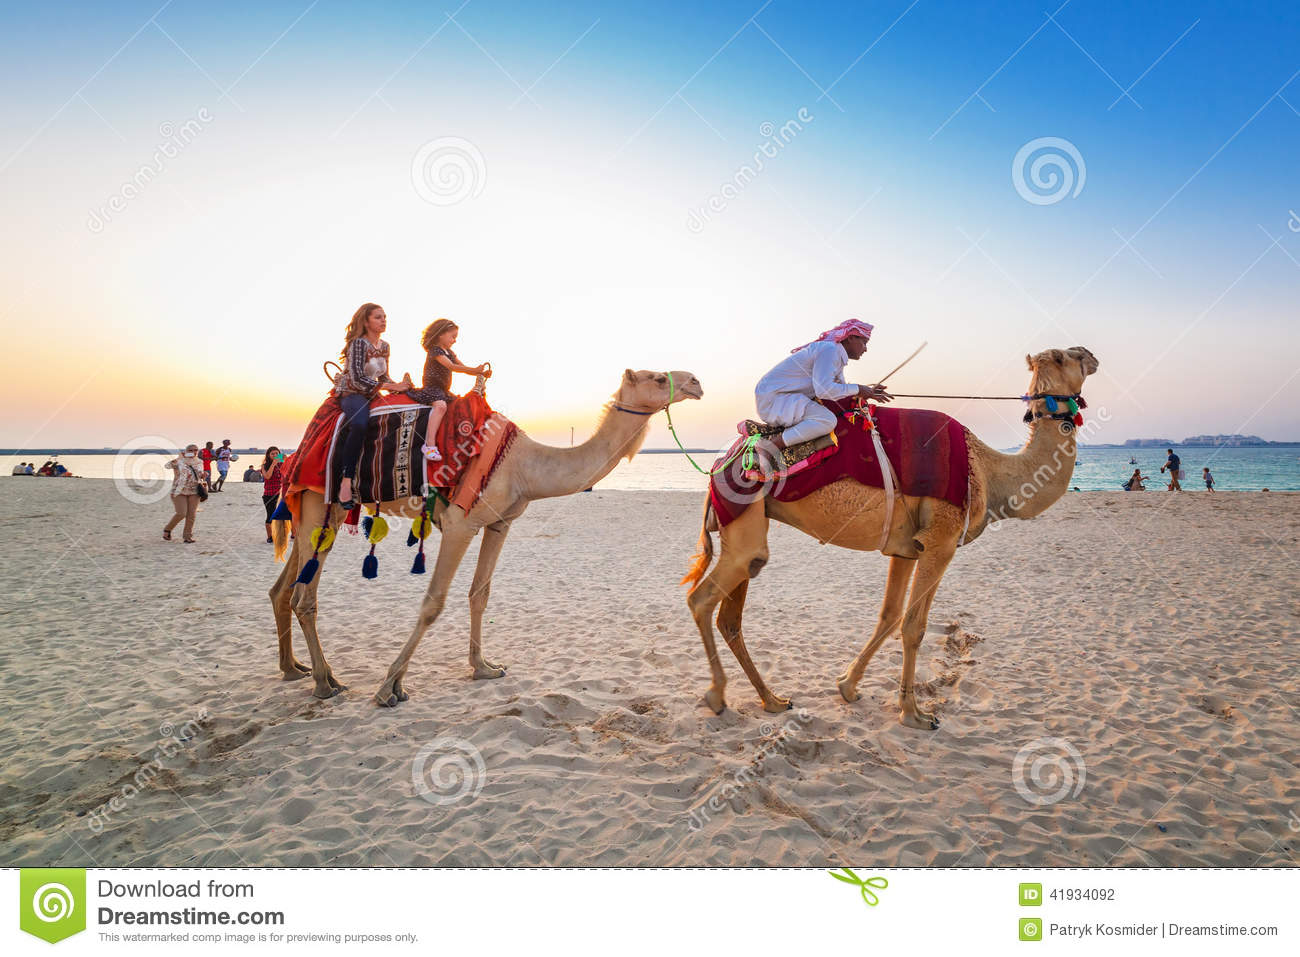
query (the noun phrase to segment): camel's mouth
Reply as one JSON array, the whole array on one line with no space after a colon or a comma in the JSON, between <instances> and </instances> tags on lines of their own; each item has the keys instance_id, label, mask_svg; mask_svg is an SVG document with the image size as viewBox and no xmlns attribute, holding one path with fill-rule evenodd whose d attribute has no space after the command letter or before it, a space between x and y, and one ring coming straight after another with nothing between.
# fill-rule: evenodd
<instances>
[{"instance_id":1,"label":"camel's mouth","mask_svg":"<svg viewBox=\"0 0 1300 957\"><path fill-rule=\"evenodd\" d=\"M702 387L689 385L680 389L679 393L683 398L698 399L702 399L703 394Z\"/></svg>"}]
</instances>

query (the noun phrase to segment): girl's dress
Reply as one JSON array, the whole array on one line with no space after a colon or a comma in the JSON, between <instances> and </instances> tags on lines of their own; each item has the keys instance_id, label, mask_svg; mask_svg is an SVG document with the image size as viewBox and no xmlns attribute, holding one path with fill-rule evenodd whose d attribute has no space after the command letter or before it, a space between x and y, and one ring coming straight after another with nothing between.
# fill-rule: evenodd
<instances>
[{"instance_id":1,"label":"girl's dress","mask_svg":"<svg viewBox=\"0 0 1300 957\"><path fill-rule=\"evenodd\" d=\"M446 356L453 365L461 365L460 361L452 351L435 346L428 351L423 373L423 382L421 388L408 390L407 395L417 403L428 404L439 401L450 403L458 397L449 391L453 371L437 361L437 356Z\"/></svg>"}]
</instances>

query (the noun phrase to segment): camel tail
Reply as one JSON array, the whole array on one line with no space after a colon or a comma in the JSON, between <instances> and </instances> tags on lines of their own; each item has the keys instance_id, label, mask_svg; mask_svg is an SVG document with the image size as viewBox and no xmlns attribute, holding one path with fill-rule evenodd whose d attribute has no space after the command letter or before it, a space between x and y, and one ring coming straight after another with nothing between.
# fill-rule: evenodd
<instances>
[{"instance_id":1,"label":"camel tail","mask_svg":"<svg viewBox=\"0 0 1300 957\"><path fill-rule=\"evenodd\" d=\"M707 571L713 559L713 546L709 528L710 511L712 507L710 497L706 494L699 545L699 550L694 557L691 566L679 584L690 584L693 590L701 580Z\"/></svg>"},{"instance_id":2,"label":"camel tail","mask_svg":"<svg viewBox=\"0 0 1300 957\"><path fill-rule=\"evenodd\" d=\"M275 562L284 562L288 550L291 521L282 519L272 521L272 534Z\"/></svg>"}]
</instances>

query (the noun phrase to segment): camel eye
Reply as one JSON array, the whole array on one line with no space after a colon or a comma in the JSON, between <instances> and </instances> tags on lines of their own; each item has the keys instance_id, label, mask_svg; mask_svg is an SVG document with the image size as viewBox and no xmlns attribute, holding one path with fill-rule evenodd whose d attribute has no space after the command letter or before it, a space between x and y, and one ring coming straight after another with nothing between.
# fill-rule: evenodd
<instances>
[{"instance_id":1,"label":"camel eye","mask_svg":"<svg viewBox=\"0 0 1300 957\"><path fill-rule=\"evenodd\" d=\"M667 380L665 376L661 375L656 377L656 382L659 384L664 384Z\"/></svg>"}]
</instances>

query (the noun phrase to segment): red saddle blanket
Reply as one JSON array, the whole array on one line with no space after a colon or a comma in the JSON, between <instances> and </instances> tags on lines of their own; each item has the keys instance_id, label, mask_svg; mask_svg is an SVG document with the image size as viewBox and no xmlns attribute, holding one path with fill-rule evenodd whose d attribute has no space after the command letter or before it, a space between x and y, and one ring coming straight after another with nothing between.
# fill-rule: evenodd
<instances>
[{"instance_id":1,"label":"red saddle blanket","mask_svg":"<svg viewBox=\"0 0 1300 957\"><path fill-rule=\"evenodd\" d=\"M941 498L960 508L966 508L969 473L968 450L964 426L945 414L933 410L903 409L882 406L875 409L875 418L885 453L894 469L898 491L903 495ZM863 419L851 420L844 414L852 410L853 400L822 403L841 414L835 430L838 445L816 454L821 457L816 464L792 476L765 483L744 477L739 456L726 468L710 479L710 498L721 525L726 525L755 501L767 494L781 501L794 501L845 477L868 486L884 488L882 472L871 435ZM743 438L715 463L714 469L738 451Z\"/></svg>"},{"instance_id":2,"label":"red saddle blanket","mask_svg":"<svg viewBox=\"0 0 1300 957\"><path fill-rule=\"evenodd\" d=\"M442 462L427 462L421 452L431 408L399 394L377 397L371 404L367 430L354 482L354 500L364 504L424 496L426 488L436 489L467 511L474 506L519 429L503 416L493 411L480 393L472 392L455 400L446 411L438 432L437 444L444 457ZM285 459L285 499L297 522L301 493L309 488L323 494L331 502L337 490L335 453L341 430L341 407L332 392L322 403L308 425L296 451Z\"/></svg>"}]
</instances>

